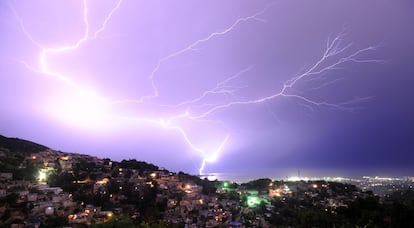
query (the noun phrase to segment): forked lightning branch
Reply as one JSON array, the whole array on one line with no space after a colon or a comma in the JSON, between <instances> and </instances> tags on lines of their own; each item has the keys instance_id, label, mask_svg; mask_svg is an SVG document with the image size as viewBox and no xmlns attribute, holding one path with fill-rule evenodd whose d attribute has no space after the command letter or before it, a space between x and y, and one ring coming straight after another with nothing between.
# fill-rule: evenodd
<instances>
[{"instance_id":1,"label":"forked lightning branch","mask_svg":"<svg viewBox=\"0 0 414 228\"><path fill-rule=\"evenodd\" d=\"M293 76L283 84L275 86L273 92L259 98L240 97L230 96L235 92L243 93L244 87L234 85L232 82L250 70L253 64L242 69L224 80L218 81L214 87L208 88L197 96L184 99L177 103L157 103L160 92L157 82L157 75L166 63L196 49L199 45L224 36L231 36L234 29L243 29L244 27L266 22L266 14L273 8L278 6L273 4L265 6L259 11L253 14L238 18L222 30L214 31L207 35L159 59L148 76L149 86L152 92L144 96L119 99L99 93L96 88L84 85L72 75L65 73L50 62L54 57L76 51L83 48L86 43L96 41L103 32L110 33L107 26L114 17L120 16L124 2L120 1L114 2L113 7L107 14L97 29L92 32L89 20L90 9L87 0L78 2L82 6L83 24L78 25L84 27L83 34L76 42L68 43L63 40L59 46L51 47L39 40L31 34L31 28L25 26L25 22L19 12L11 7L22 34L30 42L38 48L37 62L28 62L22 59L21 64L28 69L51 79L56 79L73 91L73 98L66 107L59 107L66 113L67 118L82 124L93 122L97 125L101 125L108 121L120 120L125 121L136 127L146 127L150 125L162 131L175 131L181 138L182 143L199 156L202 161L198 172L202 174L207 163L216 162L231 142L231 137L224 120L214 119L217 113L240 106L254 106L279 98L284 99L288 98L311 107L321 107L340 110L352 111L354 104L365 100L367 98L361 98L334 103L327 100L316 100L299 93L297 85L337 70L341 69L345 63L378 63L382 60L364 58L364 54L377 50L375 46L354 50L352 42L346 42L346 31L342 30L337 36L326 40L326 50L321 50L319 59L301 73ZM192 141L191 132L186 130L181 123L195 124L201 121L209 121L221 131L223 136L221 140L213 140L207 144L214 145L214 149L201 147L199 142ZM112 111L121 103L127 103L139 105L145 104L159 109L160 115L154 116L146 116L138 114L120 114ZM214 103L206 102L212 96L231 97L231 100L223 99ZM322 88L328 84L322 84L317 88ZM211 140L206 137L202 140ZM331 82L336 82L334 78ZM77 111L82 108L82 112Z\"/></svg>"}]
</instances>

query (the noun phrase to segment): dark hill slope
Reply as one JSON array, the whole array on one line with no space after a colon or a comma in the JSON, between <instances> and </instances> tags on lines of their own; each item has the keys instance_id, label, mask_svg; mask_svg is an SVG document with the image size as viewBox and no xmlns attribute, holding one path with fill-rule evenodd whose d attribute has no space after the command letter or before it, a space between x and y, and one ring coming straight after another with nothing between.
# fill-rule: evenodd
<instances>
[{"instance_id":1,"label":"dark hill slope","mask_svg":"<svg viewBox=\"0 0 414 228\"><path fill-rule=\"evenodd\" d=\"M1 135L0 136L0 148L5 148L12 152L31 153L36 153L50 148L47 147L27 140L16 138L8 138Z\"/></svg>"}]
</instances>

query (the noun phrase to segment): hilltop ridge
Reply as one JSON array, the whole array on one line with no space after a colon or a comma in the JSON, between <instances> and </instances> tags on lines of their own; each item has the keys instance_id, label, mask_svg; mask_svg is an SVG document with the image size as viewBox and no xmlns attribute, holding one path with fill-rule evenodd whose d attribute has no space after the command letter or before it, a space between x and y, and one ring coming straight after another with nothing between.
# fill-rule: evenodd
<instances>
[{"instance_id":1,"label":"hilltop ridge","mask_svg":"<svg viewBox=\"0 0 414 228\"><path fill-rule=\"evenodd\" d=\"M0 135L0 148L4 148L7 149L11 152L12 152L33 153L38 152L49 149L49 148L45 146L28 140L17 138L9 138L2 135Z\"/></svg>"}]
</instances>

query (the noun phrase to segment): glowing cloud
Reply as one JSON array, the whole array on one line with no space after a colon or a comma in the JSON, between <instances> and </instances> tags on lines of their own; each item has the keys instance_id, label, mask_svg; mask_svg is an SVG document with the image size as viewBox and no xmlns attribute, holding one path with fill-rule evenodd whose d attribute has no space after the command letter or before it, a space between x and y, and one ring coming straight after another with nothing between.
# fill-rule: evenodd
<instances>
[{"instance_id":1,"label":"glowing cloud","mask_svg":"<svg viewBox=\"0 0 414 228\"><path fill-rule=\"evenodd\" d=\"M198 173L203 173L207 163L216 162L229 145L231 136L227 130L223 121L214 119L214 114L242 105L255 105L279 98L289 98L313 107L323 107L341 110L352 111L355 103L363 101L368 98L361 98L335 103L324 99L316 100L298 92L297 84L320 77L324 74L340 69L346 63L378 63L382 60L364 58L364 54L376 50L375 46L352 50L352 43L345 43L346 32L345 30L332 39L327 41L325 50L321 51L320 57L314 64L281 85L275 85L273 92L265 96L253 98L248 97L242 98L235 96L236 92L242 93L245 87L234 83L241 77L248 77L247 73L253 69L253 65L247 66L225 79L217 81L213 87L207 88L200 94L173 103L157 102L159 91L163 89L157 85L157 74L164 65L173 60L196 49L200 45L230 34L237 28L265 22L266 12L275 5L270 5L253 14L238 18L223 29L211 33L159 59L152 70L148 78L150 82L151 93L141 97L131 97L127 99L119 99L109 96L96 88L85 84L72 75L66 73L52 64L52 59L65 54L81 50L88 43L94 42L105 30L113 17L121 13L123 1L116 1L113 7L102 21L100 27L93 32L89 22L90 10L87 0L82 0L84 34L75 42L68 44L63 42L58 47L49 47L41 42L35 40L26 28L17 11L13 11L22 33L35 47L39 48L37 63L29 63L21 61L27 69L58 80L67 87L69 91L57 97L45 107L54 117L67 124L81 128L98 130L112 126L122 122L139 127L145 127L150 124L163 131L174 131L182 138L182 142L195 153L199 155L202 161ZM213 139L205 135L201 137L196 137L194 131L188 130L188 126L201 123L207 122L212 126L218 129L220 139ZM116 109L127 103L134 104L139 111L127 114ZM143 108L154 110L151 114L144 114ZM322 83L316 89L329 85ZM337 79L335 78L328 83L335 83ZM141 125L136 123L143 123L147 125Z\"/></svg>"}]
</instances>

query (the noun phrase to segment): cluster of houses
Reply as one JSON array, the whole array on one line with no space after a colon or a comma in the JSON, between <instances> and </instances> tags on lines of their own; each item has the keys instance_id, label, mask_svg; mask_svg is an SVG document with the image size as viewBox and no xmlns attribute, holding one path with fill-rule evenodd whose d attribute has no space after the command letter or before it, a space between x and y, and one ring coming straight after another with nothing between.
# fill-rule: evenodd
<instances>
[{"instance_id":1,"label":"cluster of houses","mask_svg":"<svg viewBox=\"0 0 414 228\"><path fill-rule=\"evenodd\" d=\"M7 210L9 214L9 218L13 219L11 227L39 227L42 222L51 217L60 217L65 219L67 225L105 223L119 215L127 215L133 220L142 220L144 215L137 210L131 199L142 199L147 196L142 192L154 190L154 204L163 206L158 212L157 219L165 224L178 224L190 227L215 227L219 226L240 227L246 226L269 227L269 218L279 211L270 202L275 198L279 198L282 202L291 197L301 200L310 200L315 205L333 213L337 207L346 207L348 202L354 198L357 191L351 195L335 195L329 184L323 182L315 183L302 181L279 183L270 182L269 187L261 191L251 190L239 185L235 188L231 188L218 185L216 193L204 194L202 187L191 181L183 180L178 174L169 172L165 170L149 170L144 172L127 168L123 168L107 159L100 159L86 155L62 153L58 151L47 150L26 157L23 166L29 161L39 164L37 181L14 180L13 173L7 172L0 173L0 198L6 198L13 193L16 197L15 202L0 204L0 217L4 217ZM75 176L74 169L82 161L92 165L90 170L76 170L77 174L85 174L85 178L74 179L71 184L87 190L84 194L103 197L111 206L109 210L108 207L74 199L73 192L66 192L59 186L50 187L48 183L48 177L53 174L64 173ZM234 198L228 196L230 192L239 196ZM260 214L256 208L261 207ZM93 174L94 178L89 178ZM81 186L91 186L86 188Z\"/></svg>"}]
</instances>

